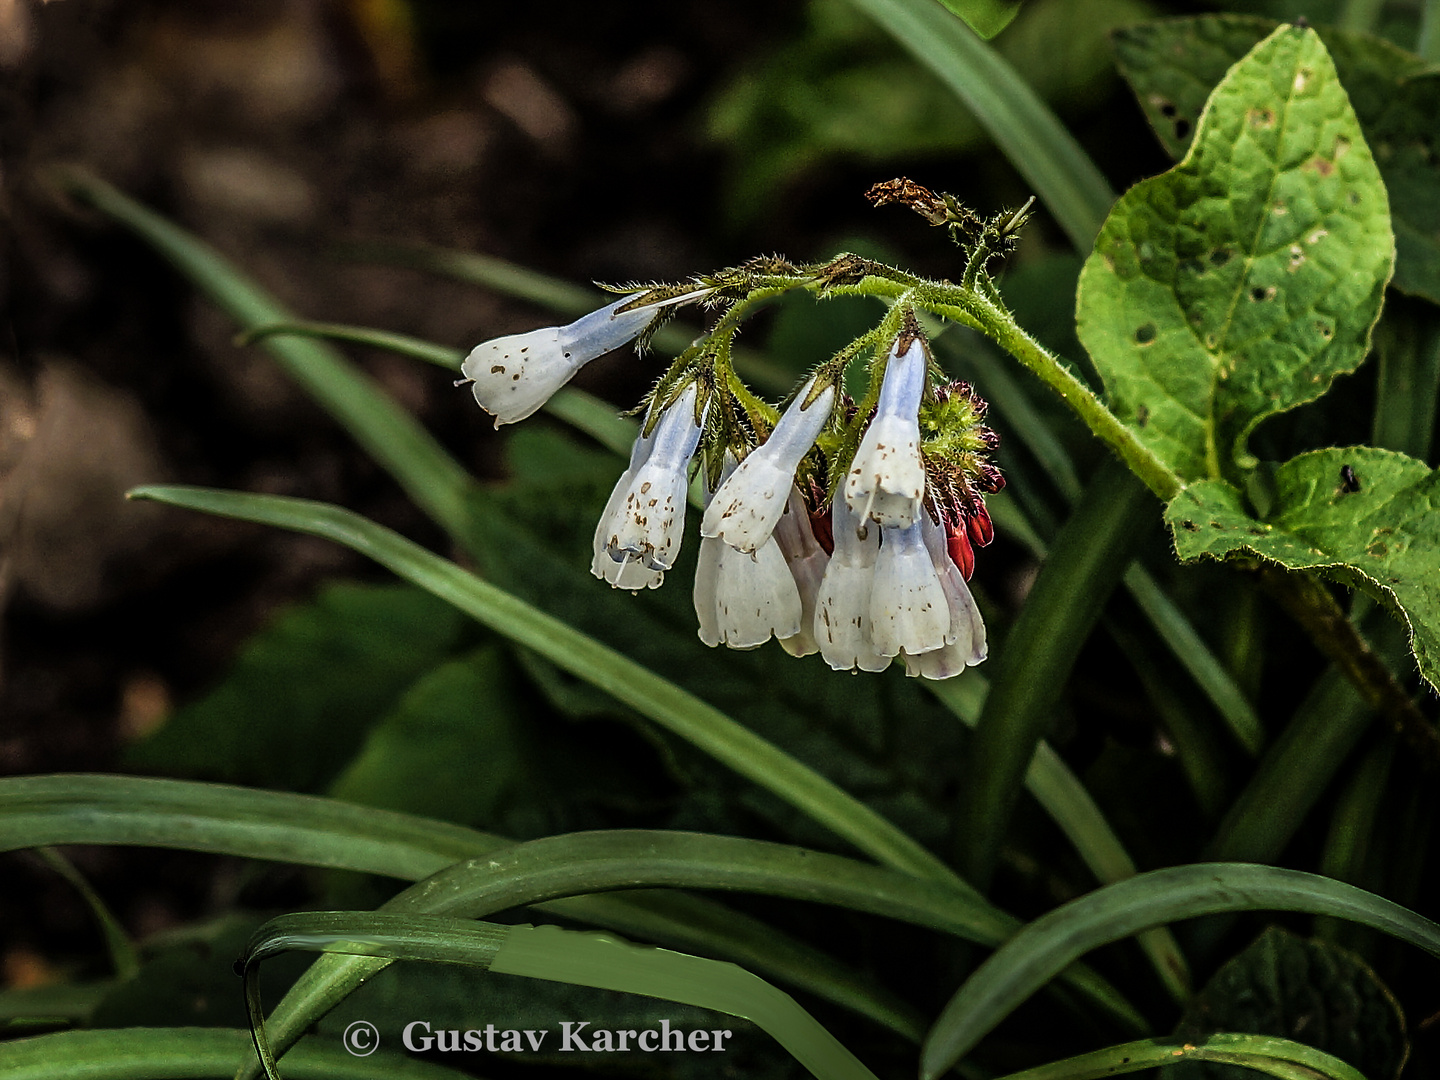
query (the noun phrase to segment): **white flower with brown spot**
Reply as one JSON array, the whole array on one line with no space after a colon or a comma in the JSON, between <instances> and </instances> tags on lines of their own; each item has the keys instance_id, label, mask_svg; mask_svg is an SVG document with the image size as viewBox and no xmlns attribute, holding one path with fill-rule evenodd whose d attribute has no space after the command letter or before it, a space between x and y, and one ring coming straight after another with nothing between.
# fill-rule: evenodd
<instances>
[{"instance_id":1,"label":"white flower with brown spot","mask_svg":"<svg viewBox=\"0 0 1440 1080\"><path fill-rule=\"evenodd\" d=\"M704 516L701 530L704 537L716 537L743 552L754 552L770 538L785 509L798 466L828 420L837 395L833 385L827 386L806 405L815 385L813 379L805 385L762 445L753 450L717 491Z\"/></svg>"},{"instance_id":2,"label":"white flower with brown spot","mask_svg":"<svg viewBox=\"0 0 1440 1080\"><path fill-rule=\"evenodd\" d=\"M851 511L863 521L874 521L894 529L912 526L919 511L925 487L925 473L920 453L919 406L926 382L928 360L922 340L916 336L903 354L897 352L899 340L888 358L875 413L861 441L844 484L845 499Z\"/></svg>"},{"instance_id":3,"label":"white flower with brown spot","mask_svg":"<svg viewBox=\"0 0 1440 1080\"><path fill-rule=\"evenodd\" d=\"M623 311L619 310L644 294L632 293L565 326L544 328L491 340L474 347L460 367L469 383L478 405L495 417L495 426L517 422L531 415L588 362L638 337L663 308L699 299L710 291L700 289Z\"/></svg>"},{"instance_id":4,"label":"white flower with brown spot","mask_svg":"<svg viewBox=\"0 0 1440 1080\"><path fill-rule=\"evenodd\" d=\"M597 526L595 547L615 562L637 562L650 572L663 572L672 566L683 536L689 463L701 434L701 419L697 414L697 387L691 382L659 418L647 446L632 453L633 469L622 475ZM627 575L598 574L618 587L630 588L653 587L652 578L633 570Z\"/></svg>"}]
</instances>

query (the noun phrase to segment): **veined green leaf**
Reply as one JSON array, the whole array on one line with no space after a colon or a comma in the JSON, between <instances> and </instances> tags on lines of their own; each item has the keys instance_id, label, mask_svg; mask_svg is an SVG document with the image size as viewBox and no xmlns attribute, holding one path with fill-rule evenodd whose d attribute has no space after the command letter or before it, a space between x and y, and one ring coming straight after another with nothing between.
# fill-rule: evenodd
<instances>
[{"instance_id":1,"label":"veined green leaf","mask_svg":"<svg viewBox=\"0 0 1440 1080\"><path fill-rule=\"evenodd\" d=\"M1394 245L1384 184L1330 59L1314 30L1283 26L1234 66L1212 94L1184 162L1126 192L1109 218L1083 271L1076 307L1080 338L1103 376L1112 409L1142 441L1187 481L1226 476L1250 464L1244 444L1261 420L1322 395L1336 375L1355 369L1365 355L1393 263Z\"/></svg>"},{"instance_id":2,"label":"veined green leaf","mask_svg":"<svg viewBox=\"0 0 1440 1080\"><path fill-rule=\"evenodd\" d=\"M1397 609L1409 630L1411 647L1423 676L1433 686L1440 686L1440 513L1440 475L1412 457L1371 447L1320 450L1282 464L1275 475L1276 509L1267 521L1258 521L1247 512L1239 490L1220 480L1190 485L1165 510L1179 556L1185 560L1245 553L1294 569L1319 569L1351 579Z\"/></svg>"},{"instance_id":3,"label":"veined green leaf","mask_svg":"<svg viewBox=\"0 0 1440 1080\"><path fill-rule=\"evenodd\" d=\"M1251 864L1217 863L1189 865L1154 871L1096 890L1035 920L985 962L959 989L931 1030L922 1055L922 1078L933 1080L960 1059L1017 1006L1064 967L1089 950L1123 938L1143 928L1213 913L1262 910L1298 911L1335 916L1371 926L1440 957L1440 926L1402 907L1366 891L1313 874Z\"/></svg>"},{"instance_id":4,"label":"veined green leaf","mask_svg":"<svg viewBox=\"0 0 1440 1080\"><path fill-rule=\"evenodd\" d=\"M116 1030L76 1030L0 1042L0 1080L50 1080L62 1076L70 1080L229 1080L241 1053L252 1053L250 1032L217 1028L129 1028ZM462 1080L466 1074L403 1054L381 1052L360 1058L339 1047L317 1041L298 1048L286 1064L290 1080L373 1080L378 1075L404 1080Z\"/></svg>"},{"instance_id":5,"label":"veined green leaf","mask_svg":"<svg viewBox=\"0 0 1440 1080\"><path fill-rule=\"evenodd\" d=\"M607 937L546 926L507 926L412 914L403 916L357 912L323 912L282 916L260 928L241 957L256 1045L270 1080L280 1080L264 1034L255 969L262 958L291 948L345 955L467 964L493 971L648 996L709 1009L749 1019L770 1034L818 1080L875 1080L874 1074L786 994L736 965L659 949L641 947Z\"/></svg>"},{"instance_id":6,"label":"veined green leaf","mask_svg":"<svg viewBox=\"0 0 1440 1080\"><path fill-rule=\"evenodd\" d=\"M1440 176L1431 146L1435 114L1440 107L1440 76L1419 56L1406 52L1377 37L1328 28L1318 31L1331 54L1388 190L1396 236L1397 258L1393 285L1402 291L1440 301ZM1237 15L1209 15L1152 22L1115 32L1117 61L1166 149L1177 159L1186 151L1207 95L1230 67L1276 27L1274 20Z\"/></svg>"},{"instance_id":7,"label":"veined green leaf","mask_svg":"<svg viewBox=\"0 0 1440 1080\"><path fill-rule=\"evenodd\" d=\"M1247 1034L1217 1034L1198 1042L1183 1042L1177 1039L1146 1040L1119 1045L1005 1076L999 1080L1103 1080L1111 1076L1191 1062L1205 1062L1238 1066L1284 1080L1366 1080L1359 1072L1344 1062L1304 1044L1280 1038Z\"/></svg>"},{"instance_id":8,"label":"veined green leaf","mask_svg":"<svg viewBox=\"0 0 1440 1080\"><path fill-rule=\"evenodd\" d=\"M1224 964L1189 1003L1174 1035L1185 1043L1201 1043L1218 1032L1245 1032L1270 1036L1293 1035L1320 1051L1336 1056L1366 1076L1397 1078L1409 1052L1403 1012L1389 989L1359 956L1321 940L1310 940L1274 925L1264 930L1254 942ZM1173 1080L1228 1080L1229 1072L1197 1063L1176 1069Z\"/></svg>"}]
</instances>

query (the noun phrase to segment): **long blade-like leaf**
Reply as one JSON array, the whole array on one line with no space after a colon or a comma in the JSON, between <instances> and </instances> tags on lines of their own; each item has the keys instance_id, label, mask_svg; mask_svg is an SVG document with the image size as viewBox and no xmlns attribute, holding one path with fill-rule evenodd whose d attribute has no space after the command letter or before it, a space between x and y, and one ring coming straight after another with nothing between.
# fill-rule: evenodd
<instances>
[{"instance_id":1,"label":"long blade-like leaf","mask_svg":"<svg viewBox=\"0 0 1440 1080\"><path fill-rule=\"evenodd\" d=\"M1215 913L1260 910L1299 911L1342 918L1368 925L1440 956L1440 926L1397 904L1353 886L1308 873L1251 864L1215 863L1189 865L1150 872L1094 891L1035 920L977 969L949 1002L927 1038L922 1057L922 1077L930 1080L946 1071L1032 993L1089 950L1159 924Z\"/></svg>"},{"instance_id":2,"label":"long blade-like leaf","mask_svg":"<svg viewBox=\"0 0 1440 1080\"><path fill-rule=\"evenodd\" d=\"M131 1028L67 1031L0 1043L0 1080L159 1080L229 1080L238 1056L250 1049L251 1037L248 1031L214 1028ZM317 1041L300 1048L286 1061L290 1080L373 1080L377 1075L398 1080L462 1080L466 1075L442 1066L400 1054L382 1052L359 1058L337 1046Z\"/></svg>"},{"instance_id":3,"label":"long blade-like leaf","mask_svg":"<svg viewBox=\"0 0 1440 1080\"><path fill-rule=\"evenodd\" d=\"M472 965L498 972L648 996L726 1013L750 1020L771 1035L818 1080L876 1080L874 1074L785 993L736 965L552 927L508 926L416 915L401 916L356 912L324 912L281 916L258 930L242 956L256 1045L270 1080L280 1080L263 1033L256 973L259 959L291 948L355 956L414 959Z\"/></svg>"},{"instance_id":4,"label":"long blade-like leaf","mask_svg":"<svg viewBox=\"0 0 1440 1080\"><path fill-rule=\"evenodd\" d=\"M311 796L186 781L101 775L74 774L0 779L0 852L42 844L119 844L167 847L361 872L414 881L438 872L451 864L509 846L515 841L443 822ZM853 1010L918 1041L920 1034L909 1010L829 956L765 924L707 899L677 892L634 892L574 897L536 905L539 910L670 946L726 958ZM14 1002L30 1016L49 1007L44 1000ZM943 919L953 901L949 892L931 919Z\"/></svg>"},{"instance_id":5,"label":"long blade-like leaf","mask_svg":"<svg viewBox=\"0 0 1440 1080\"><path fill-rule=\"evenodd\" d=\"M1173 1040L1146 1040L1119 1045L1008 1075L1000 1080L1097 1080L1146 1069L1165 1067L1187 1061L1234 1065L1285 1080L1366 1080L1357 1070L1341 1060L1305 1044L1270 1036L1225 1033L1213 1035L1199 1043L1184 1043Z\"/></svg>"}]
</instances>

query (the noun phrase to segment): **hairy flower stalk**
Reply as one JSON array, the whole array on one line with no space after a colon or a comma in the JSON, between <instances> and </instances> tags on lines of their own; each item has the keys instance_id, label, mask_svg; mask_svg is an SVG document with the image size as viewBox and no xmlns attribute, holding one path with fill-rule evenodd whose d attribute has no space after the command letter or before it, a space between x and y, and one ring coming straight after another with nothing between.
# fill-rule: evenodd
<instances>
[{"instance_id":1,"label":"hairy flower stalk","mask_svg":"<svg viewBox=\"0 0 1440 1080\"><path fill-rule=\"evenodd\" d=\"M517 422L531 415L587 363L639 337L664 309L706 296L709 289L699 289L620 311L646 294L646 290L632 293L565 326L544 328L487 341L475 347L462 364L461 372L470 382L473 395L480 406L495 417L495 426Z\"/></svg>"},{"instance_id":2,"label":"hairy flower stalk","mask_svg":"<svg viewBox=\"0 0 1440 1080\"><path fill-rule=\"evenodd\" d=\"M662 573L673 565L683 534L689 464L700 438L702 422L696 415L698 389L693 381L662 412L651 436L636 441L650 444L632 452L632 467L619 480L597 528L595 545L616 563L637 562L649 571ZM633 570L630 574L597 574L619 588L655 587L650 579Z\"/></svg>"},{"instance_id":3,"label":"hairy flower stalk","mask_svg":"<svg viewBox=\"0 0 1440 1080\"><path fill-rule=\"evenodd\" d=\"M926 383L928 358L922 337L914 335L902 353L903 334L895 343L886 366L876 410L852 462L844 486L846 503L864 521L873 520L884 526L907 527L915 522L925 487L925 469L921 458L918 413Z\"/></svg>"}]
</instances>

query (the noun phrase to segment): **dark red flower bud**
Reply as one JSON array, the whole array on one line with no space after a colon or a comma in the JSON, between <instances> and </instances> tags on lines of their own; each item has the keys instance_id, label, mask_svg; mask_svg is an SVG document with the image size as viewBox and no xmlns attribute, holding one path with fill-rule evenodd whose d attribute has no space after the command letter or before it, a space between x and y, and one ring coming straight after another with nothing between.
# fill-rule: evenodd
<instances>
[{"instance_id":1,"label":"dark red flower bud","mask_svg":"<svg viewBox=\"0 0 1440 1080\"><path fill-rule=\"evenodd\" d=\"M981 503L976 509L973 515L968 517L966 524L968 533L975 546L982 547L989 545L994 540L994 526L987 509Z\"/></svg>"},{"instance_id":2,"label":"dark red flower bud","mask_svg":"<svg viewBox=\"0 0 1440 1080\"><path fill-rule=\"evenodd\" d=\"M964 529L950 532L947 537L947 550L951 559L960 570L964 579L968 581L973 574L975 559L974 552L969 539Z\"/></svg>"}]
</instances>

